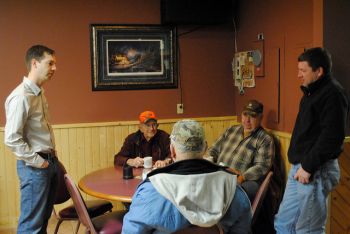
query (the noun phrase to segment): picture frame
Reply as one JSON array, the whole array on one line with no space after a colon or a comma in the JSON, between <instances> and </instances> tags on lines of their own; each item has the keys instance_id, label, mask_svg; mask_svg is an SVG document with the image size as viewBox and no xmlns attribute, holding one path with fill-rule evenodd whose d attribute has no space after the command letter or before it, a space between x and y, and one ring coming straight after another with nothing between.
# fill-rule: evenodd
<instances>
[{"instance_id":1,"label":"picture frame","mask_svg":"<svg viewBox=\"0 0 350 234\"><path fill-rule=\"evenodd\" d=\"M177 59L176 36L176 28L171 26L149 25L123 25L101 24L90 24L90 31L91 61L92 87L92 91L115 90L159 89L172 88L177 88L178 79L177 78Z\"/></svg>"}]
</instances>

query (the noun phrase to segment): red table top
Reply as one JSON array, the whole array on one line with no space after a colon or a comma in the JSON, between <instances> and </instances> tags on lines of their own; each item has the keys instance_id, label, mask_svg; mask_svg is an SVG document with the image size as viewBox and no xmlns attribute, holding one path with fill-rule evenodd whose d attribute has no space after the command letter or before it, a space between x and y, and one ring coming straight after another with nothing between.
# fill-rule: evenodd
<instances>
[{"instance_id":1,"label":"red table top","mask_svg":"<svg viewBox=\"0 0 350 234\"><path fill-rule=\"evenodd\" d=\"M134 179L123 180L123 167L111 167L109 168L101 169L90 173L81 178L78 184L80 189L89 195L107 200L127 202L131 202L132 197L138 185L141 181L142 173L142 168L133 168Z\"/></svg>"}]
</instances>

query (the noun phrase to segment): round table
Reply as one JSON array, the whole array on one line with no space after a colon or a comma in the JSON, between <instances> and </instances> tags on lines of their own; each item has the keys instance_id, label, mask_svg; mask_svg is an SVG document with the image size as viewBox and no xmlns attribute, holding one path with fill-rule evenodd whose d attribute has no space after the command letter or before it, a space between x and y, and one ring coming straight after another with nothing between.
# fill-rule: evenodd
<instances>
[{"instance_id":1,"label":"round table","mask_svg":"<svg viewBox=\"0 0 350 234\"><path fill-rule=\"evenodd\" d=\"M79 188L86 193L90 195L95 197L113 201L119 201L124 202L131 203L132 197L138 185L141 181L143 168L133 168L134 179L123 179L123 168L119 166L117 167L111 167L98 170L90 173L81 178L78 184Z\"/></svg>"}]
</instances>

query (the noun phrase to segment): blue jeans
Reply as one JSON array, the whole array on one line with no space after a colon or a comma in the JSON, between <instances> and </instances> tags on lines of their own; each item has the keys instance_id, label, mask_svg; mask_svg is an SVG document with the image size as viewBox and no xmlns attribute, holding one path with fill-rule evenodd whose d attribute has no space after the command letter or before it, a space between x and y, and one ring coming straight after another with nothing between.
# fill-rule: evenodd
<instances>
[{"instance_id":1,"label":"blue jeans","mask_svg":"<svg viewBox=\"0 0 350 234\"><path fill-rule=\"evenodd\" d=\"M253 202L259 188L261 183L260 183L257 181L244 181L241 185L241 186L244 190L248 196L251 203Z\"/></svg>"},{"instance_id":2,"label":"blue jeans","mask_svg":"<svg viewBox=\"0 0 350 234\"><path fill-rule=\"evenodd\" d=\"M325 233L325 226L327 215L327 196L335 186L339 183L340 172L337 158L329 161L320 167L320 169L314 173L309 184L302 184L295 180L294 176L301 164L292 165L289 174L286 188L282 202L280 205L279 210L276 216L274 224L277 234L292 234L296 233L301 234L318 234Z\"/></svg>"},{"instance_id":3,"label":"blue jeans","mask_svg":"<svg viewBox=\"0 0 350 234\"><path fill-rule=\"evenodd\" d=\"M17 233L35 234L36 233L46 233L47 224L52 212L56 190L57 180L57 157L47 159L49 162L49 168L36 168L25 165L25 162L21 160L17 160L17 171L20 182L21 202L21 212L17 229Z\"/></svg>"}]
</instances>

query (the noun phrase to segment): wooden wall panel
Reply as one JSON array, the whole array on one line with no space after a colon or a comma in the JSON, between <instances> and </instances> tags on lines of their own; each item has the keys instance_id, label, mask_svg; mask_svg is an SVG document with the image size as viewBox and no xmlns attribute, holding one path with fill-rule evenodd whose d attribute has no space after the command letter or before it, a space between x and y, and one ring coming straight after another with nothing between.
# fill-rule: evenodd
<instances>
[{"instance_id":1,"label":"wooden wall panel","mask_svg":"<svg viewBox=\"0 0 350 234\"><path fill-rule=\"evenodd\" d=\"M348 138L344 146L344 150L342 154L339 159L341 172L340 184L338 185L332 193L331 197L330 216L331 214L330 225L331 233L350 233L350 142Z\"/></svg>"},{"instance_id":2,"label":"wooden wall panel","mask_svg":"<svg viewBox=\"0 0 350 234\"><path fill-rule=\"evenodd\" d=\"M0 227L3 226L7 227L12 226L17 223L17 218L19 215L19 188L18 190L19 185L17 177L16 168L16 160L12 153L3 145L4 139L3 131L0 130L0 165L1 170L0 173L0 199L1 203L0 210Z\"/></svg>"},{"instance_id":3,"label":"wooden wall panel","mask_svg":"<svg viewBox=\"0 0 350 234\"><path fill-rule=\"evenodd\" d=\"M286 168L286 171L290 171L289 170L291 166L288 161L287 155L289 146L290 144L291 134L283 132L271 130L271 133L275 135L280 142L281 151L281 155L285 156L284 157L284 160Z\"/></svg>"}]
</instances>

